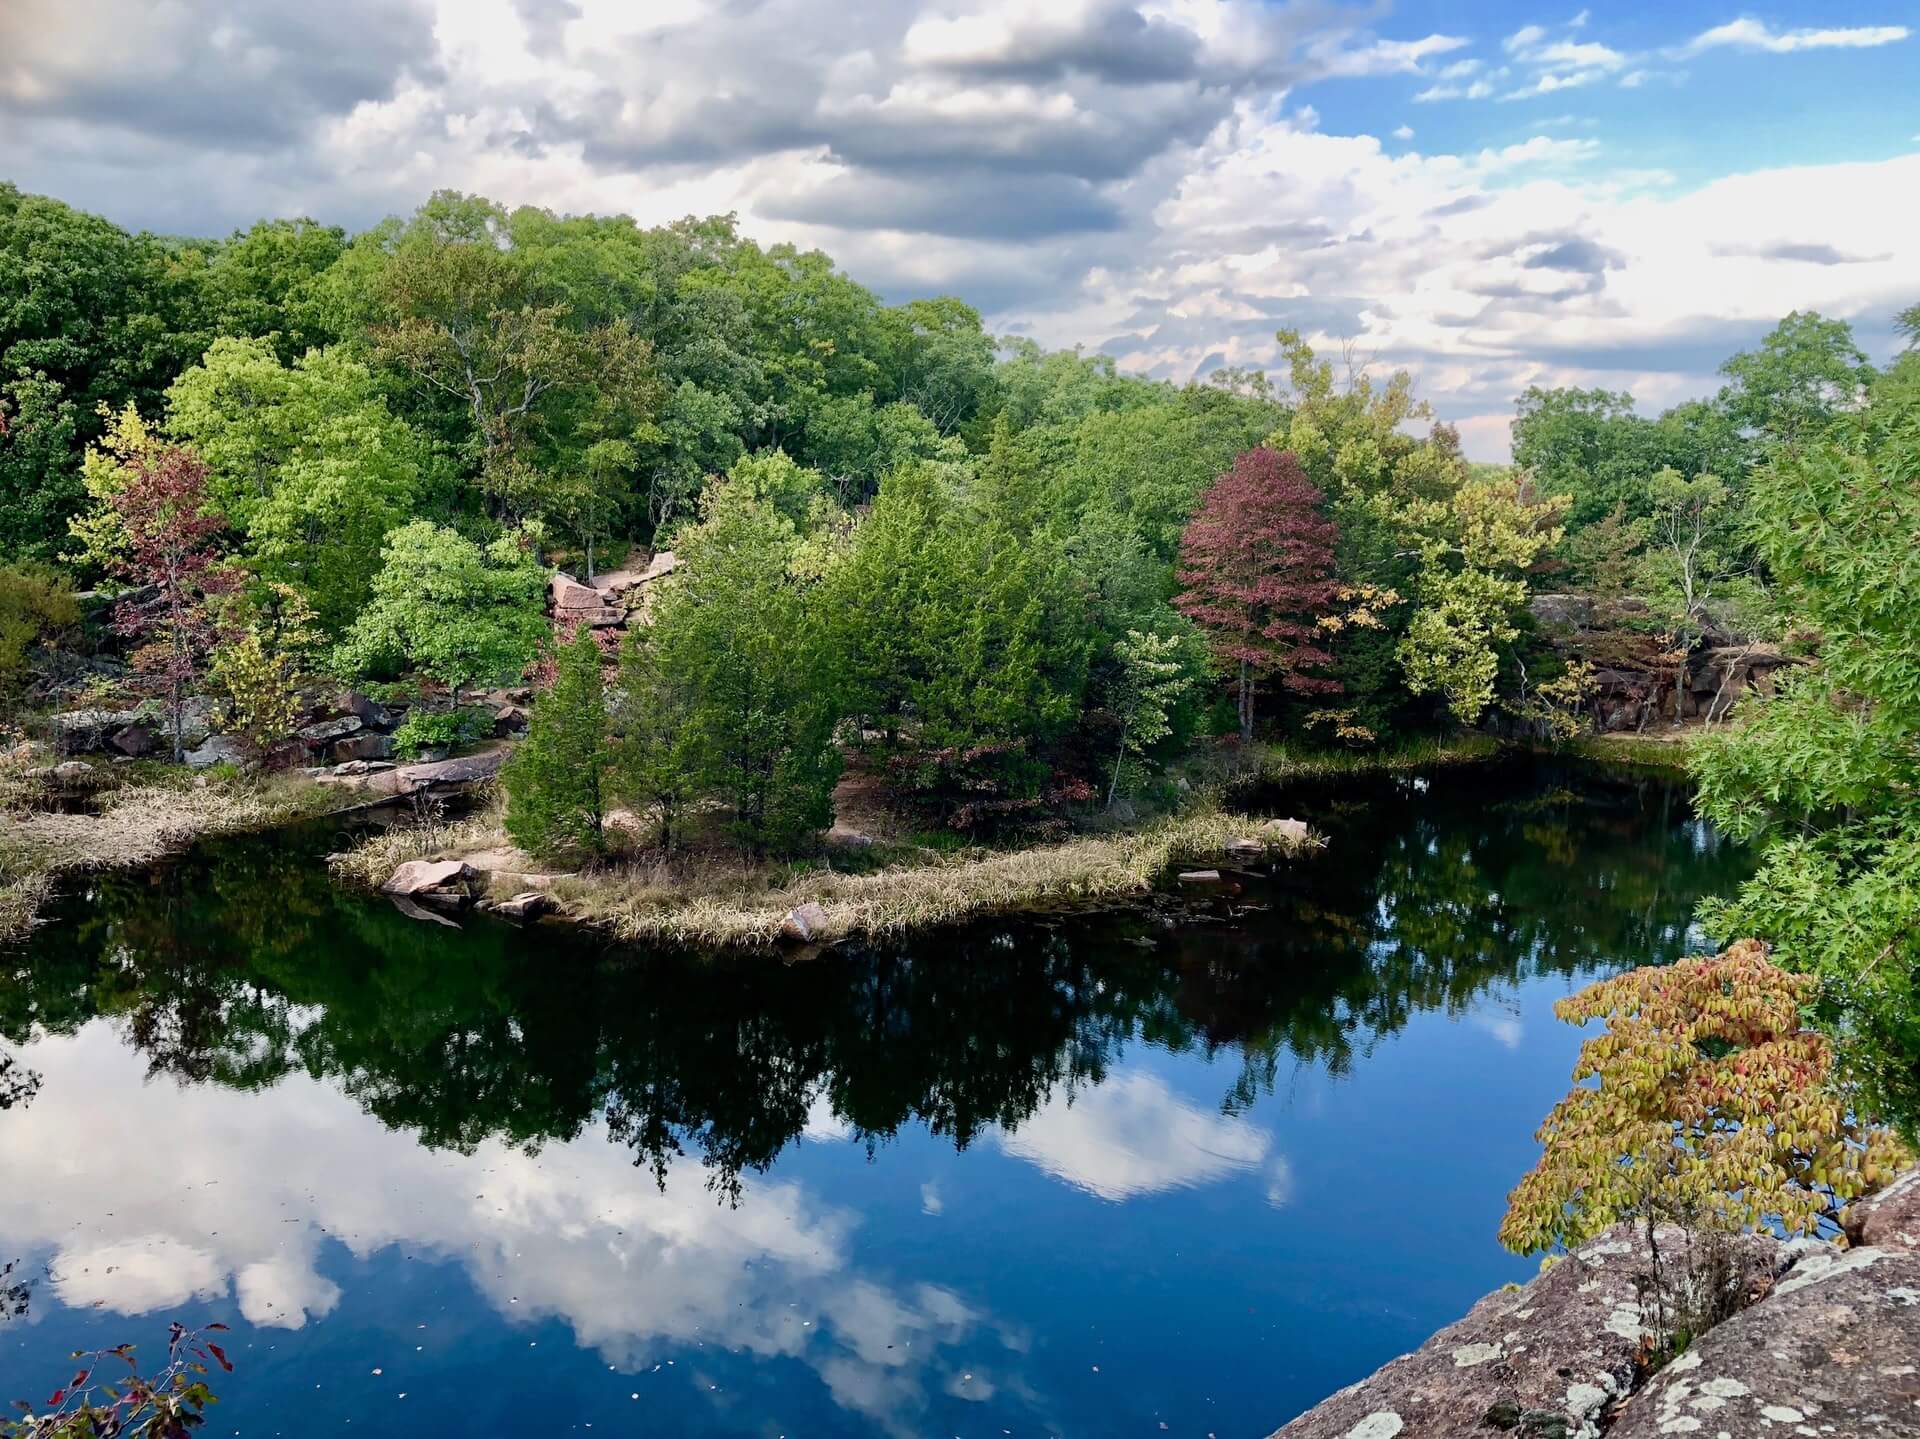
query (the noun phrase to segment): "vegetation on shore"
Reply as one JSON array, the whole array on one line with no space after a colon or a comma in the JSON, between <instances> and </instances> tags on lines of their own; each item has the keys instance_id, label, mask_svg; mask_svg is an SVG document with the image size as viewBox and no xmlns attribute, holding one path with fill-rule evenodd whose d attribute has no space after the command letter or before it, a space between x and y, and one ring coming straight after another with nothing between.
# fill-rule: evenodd
<instances>
[{"instance_id":1,"label":"vegetation on shore","mask_svg":"<svg viewBox=\"0 0 1920 1439\"><path fill-rule=\"evenodd\" d=\"M855 934L888 935L950 923L978 914L1121 898L1149 891L1175 864L1220 860L1234 839L1256 838L1273 854L1290 856L1320 847L1323 839L1291 840L1257 818L1206 809L1149 823L1140 829L1009 850L974 847L948 852L911 844L855 852L839 861L859 867L737 862L725 858L647 854L541 879L570 917L604 927L621 938L715 947L769 942L779 937L789 913L813 903L825 912L808 937L825 942ZM377 885L408 860L465 857L511 845L497 806L451 824L396 827L331 860L337 875ZM501 876L508 889L525 887L527 874L516 869Z\"/></svg>"},{"instance_id":2,"label":"vegetation on shore","mask_svg":"<svg viewBox=\"0 0 1920 1439\"><path fill-rule=\"evenodd\" d=\"M55 787L42 771L29 770L27 754L0 756L0 920L0 942L18 935L32 925L60 875L92 869L125 869L146 866L203 838L267 829L341 808L351 792L322 786L295 775L249 776L226 768L198 777L157 765L142 765L133 777L96 769L83 793L69 793Z\"/></svg>"}]
</instances>

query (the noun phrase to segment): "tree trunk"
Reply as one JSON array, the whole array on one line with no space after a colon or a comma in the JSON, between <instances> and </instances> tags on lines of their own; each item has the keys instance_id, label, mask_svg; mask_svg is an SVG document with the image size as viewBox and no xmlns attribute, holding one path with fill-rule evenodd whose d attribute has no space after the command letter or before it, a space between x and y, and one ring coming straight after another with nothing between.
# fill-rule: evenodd
<instances>
[{"instance_id":1,"label":"tree trunk","mask_svg":"<svg viewBox=\"0 0 1920 1439\"><path fill-rule=\"evenodd\" d=\"M1126 752L1126 741L1127 727L1123 725L1120 741L1107 802L1107 808L1112 809L1117 793L1117 785Z\"/></svg>"},{"instance_id":2,"label":"tree trunk","mask_svg":"<svg viewBox=\"0 0 1920 1439\"><path fill-rule=\"evenodd\" d=\"M1254 704L1254 678L1250 662L1243 659L1240 663L1239 681L1238 712L1242 744L1251 743L1253 732Z\"/></svg>"},{"instance_id":3,"label":"tree trunk","mask_svg":"<svg viewBox=\"0 0 1920 1439\"><path fill-rule=\"evenodd\" d=\"M595 577L593 540L590 534L586 541L586 582L591 585Z\"/></svg>"}]
</instances>

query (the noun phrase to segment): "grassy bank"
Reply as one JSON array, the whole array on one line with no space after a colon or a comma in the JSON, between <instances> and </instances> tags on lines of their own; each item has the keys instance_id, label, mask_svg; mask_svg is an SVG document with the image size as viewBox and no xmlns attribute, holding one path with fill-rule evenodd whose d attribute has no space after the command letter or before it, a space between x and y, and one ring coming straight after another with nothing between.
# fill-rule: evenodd
<instances>
[{"instance_id":1,"label":"grassy bank","mask_svg":"<svg viewBox=\"0 0 1920 1439\"><path fill-rule=\"evenodd\" d=\"M1232 839L1261 835L1260 820L1209 811L1161 821L1137 831L1006 852L974 850L944 857L920 850L863 873L781 866L741 867L737 861L619 864L553 877L544 886L574 918L603 926L621 938L711 946L756 944L774 941L790 911L815 903L826 913L815 937L829 940L855 934L888 935L944 924L985 913L1083 903L1138 894L1149 890L1170 865L1218 860ZM368 883L380 883L399 863L415 858L450 858L497 850L508 842L491 813L441 829L392 831L335 860L336 873ZM1277 855L1320 846L1318 840L1292 846L1275 836L1268 847ZM518 872L495 877L498 889L522 888Z\"/></svg>"},{"instance_id":2,"label":"grassy bank","mask_svg":"<svg viewBox=\"0 0 1920 1439\"><path fill-rule=\"evenodd\" d=\"M1280 745L1257 745L1216 762L1226 767L1217 778L1235 789L1283 785L1287 783L1405 772L1485 761L1497 757L1505 746L1491 735L1472 733L1445 738L1422 738L1389 748L1366 751L1335 751L1298 749Z\"/></svg>"},{"instance_id":3,"label":"grassy bank","mask_svg":"<svg viewBox=\"0 0 1920 1439\"><path fill-rule=\"evenodd\" d=\"M1670 738L1653 738L1641 735L1617 734L1585 736L1568 743L1561 751L1583 758L1605 763L1666 770L1684 776L1694 738L1700 731L1689 731Z\"/></svg>"},{"instance_id":4,"label":"grassy bank","mask_svg":"<svg viewBox=\"0 0 1920 1439\"><path fill-rule=\"evenodd\" d=\"M82 792L88 812L70 813L43 806L73 791L58 790L20 766L3 787L8 806L0 820L0 940L17 937L30 927L60 874L95 869L123 869L148 865L203 838L269 828L338 809L347 795L298 777L197 776L170 767L150 766L124 776L102 766Z\"/></svg>"}]
</instances>

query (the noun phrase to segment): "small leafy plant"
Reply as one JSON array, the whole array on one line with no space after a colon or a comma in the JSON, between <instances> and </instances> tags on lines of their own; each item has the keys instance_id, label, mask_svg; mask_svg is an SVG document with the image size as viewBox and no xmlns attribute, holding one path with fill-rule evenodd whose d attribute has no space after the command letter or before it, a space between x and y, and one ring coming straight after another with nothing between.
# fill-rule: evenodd
<instances>
[{"instance_id":1,"label":"small leafy plant","mask_svg":"<svg viewBox=\"0 0 1920 1439\"><path fill-rule=\"evenodd\" d=\"M234 1368L219 1345L176 1322L170 1325L166 1365L154 1375L142 1377L131 1344L71 1355L81 1367L38 1408L25 1400L15 1403L22 1417L0 1420L0 1439L184 1439L204 1422L207 1405L217 1402L204 1377L213 1363L229 1374ZM225 1331L225 1324L208 1324L207 1333Z\"/></svg>"},{"instance_id":2,"label":"small leafy plant","mask_svg":"<svg viewBox=\"0 0 1920 1439\"><path fill-rule=\"evenodd\" d=\"M477 743L491 732L492 718L485 710L471 707L449 710L429 711L416 707L395 731L393 737L397 751L405 757L414 758L431 751L452 751Z\"/></svg>"}]
</instances>

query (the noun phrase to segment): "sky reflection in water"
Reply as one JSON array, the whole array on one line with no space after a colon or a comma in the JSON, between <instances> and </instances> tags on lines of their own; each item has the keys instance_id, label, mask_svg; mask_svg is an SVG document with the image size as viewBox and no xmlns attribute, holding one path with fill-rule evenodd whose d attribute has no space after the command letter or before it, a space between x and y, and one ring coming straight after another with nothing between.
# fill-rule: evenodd
<instances>
[{"instance_id":1,"label":"sky reflection in water","mask_svg":"<svg viewBox=\"0 0 1920 1439\"><path fill-rule=\"evenodd\" d=\"M1600 969L1684 950L1692 901L1741 873L1670 787L1525 766L1276 799L1335 836L1325 858L1227 901L1065 921L990 921L954 935L801 963L604 955L562 932L423 926L325 885L299 847L218 846L159 877L111 881L0 966L0 1037L42 1081L38 1095L0 1116L0 1253L33 1281L27 1316L0 1324L0 1395L51 1385L66 1349L132 1340L157 1350L168 1318L233 1322L237 1364L208 1433L614 1431L719 1434L1260 1434L1453 1318L1488 1287L1531 1271L1492 1240L1506 1190L1533 1158L1532 1128L1564 1084L1578 1036L1551 1018L1551 1003Z\"/></svg>"}]
</instances>

